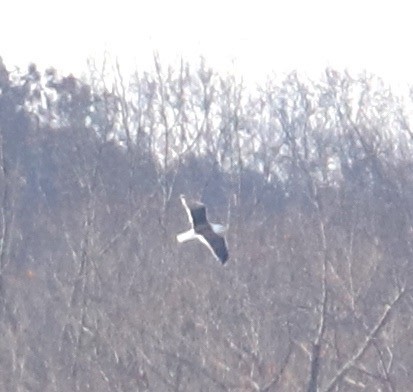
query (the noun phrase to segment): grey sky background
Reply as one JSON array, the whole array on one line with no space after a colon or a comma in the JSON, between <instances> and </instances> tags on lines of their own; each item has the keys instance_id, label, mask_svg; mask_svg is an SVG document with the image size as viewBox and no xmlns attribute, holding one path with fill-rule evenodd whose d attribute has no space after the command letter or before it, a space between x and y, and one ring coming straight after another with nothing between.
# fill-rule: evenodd
<instances>
[{"instance_id":1,"label":"grey sky background","mask_svg":"<svg viewBox=\"0 0 413 392\"><path fill-rule=\"evenodd\" d=\"M263 1L184 1L129 1L125 0L87 1L40 0L36 2L24 0L14 0L2 6L2 21L0 25L0 53L8 67L15 65L23 66L32 61L42 67L53 66L64 72L80 72L85 69L87 57L101 57L105 49L112 57L118 57L125 70L151 67L153 50L158 50L163 61L174 62L181 56L188 60L197 59L202 53L210 65L218 69L237 73L251 80L260 80L269 72L284 73L295 69L311 76L321 73L326 66L358 72L365 69L382 77L388 82L402 85L412 80L413 60L410 43L413 31L408 1L327 1L323 0Z\"/></svg>"}]
</instances>

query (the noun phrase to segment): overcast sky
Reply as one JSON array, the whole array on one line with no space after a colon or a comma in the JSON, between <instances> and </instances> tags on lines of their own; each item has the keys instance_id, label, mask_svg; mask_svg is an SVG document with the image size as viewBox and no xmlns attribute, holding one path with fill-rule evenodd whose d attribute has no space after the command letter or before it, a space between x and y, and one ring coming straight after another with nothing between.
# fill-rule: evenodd
<instances>
[{"instance_id":1,"label":"overcast sky","mask_svg":"<svg viewBox=\"0 0 413 392\"><path fill-rule=\"evenodd\" d=\"M105 49L114 56L118 56L126 68L135 64L142 68L149 66L153 50L158 49L163 60L172 61L179 55L191 60L203 54L209 64L219 69L234 70L248 78L259 79L268 72L284 73L295 69L313 75L330 66L340 69L347 68L355 72L366 69L393 83L413 82L413 60L411 40L413 36L412 13L407 1L333 0L230 1L166 0L129 1L125 0L70 0L6 0L1 6L0 37L0 53L9 69L13 64L24 65L32 61L43 67L51 65L65 72L80 72L85 66L87 56L100 56Z\"/></svg>"}]
</instances>

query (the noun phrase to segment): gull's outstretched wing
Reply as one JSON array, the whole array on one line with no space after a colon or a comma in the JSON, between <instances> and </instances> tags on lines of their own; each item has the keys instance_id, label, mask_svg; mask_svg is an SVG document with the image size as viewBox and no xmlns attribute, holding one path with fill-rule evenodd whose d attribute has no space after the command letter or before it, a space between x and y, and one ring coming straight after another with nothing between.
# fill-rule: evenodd
<instances>
[{"instance_id":1,"label":"gull's outstretched wing","mask_svg":"<svg viewBox=\"0 0 413 392\"><path fill-rule=\"evenodd\" d=\"M200 241L206 245L217 259L223 264L225 264L229 256L227 247L226 242L224 238L217 234L209 227L202 231L203 232L198 232L198 237Z\"/></svg>"},{"instance_id":2,"label":"gull's outstretched wing","mask_svg":"<svg viewBox=\"0 0 413 392\"><path fill-rule=\"evenodd\" d=\"M181 201L187 213L189 219L193 227L208 224L207 218L206 215L206 208L203 204L196 202L188 202L183 194L182 196L181 194Z\"/></svg>"}]
</instances>

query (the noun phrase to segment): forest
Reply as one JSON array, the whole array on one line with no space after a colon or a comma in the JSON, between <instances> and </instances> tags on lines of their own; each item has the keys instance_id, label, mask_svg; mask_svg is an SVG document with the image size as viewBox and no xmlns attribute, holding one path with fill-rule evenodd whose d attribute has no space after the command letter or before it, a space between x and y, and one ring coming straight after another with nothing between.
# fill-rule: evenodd
<instances>
[{"instance_id":1,"label":"forest","mask_svg":"<svg viewBox=\"0 0 413 392\"><path fill-rule=\"evenodd\" d=\"M56 69L39 70L34 63L21 70L0 60L0 334L0 391L206 391L259 392L410 391L413 371L413 131L411 127L413 96L398 95L376 75L327 69L314 81L293 72L283 76L269 75L264 83L251 86L235 76L214 71L203 58L198 63L167 65L155 54L152 69L125 76L119 64L89 62L88 72L81 76L63 75ZM210 220L226 224L230 259L223 267L200 242L177 244L176 235L190 227L179 197L181 193L206 204Z\"/></svg>"}]
</instances>

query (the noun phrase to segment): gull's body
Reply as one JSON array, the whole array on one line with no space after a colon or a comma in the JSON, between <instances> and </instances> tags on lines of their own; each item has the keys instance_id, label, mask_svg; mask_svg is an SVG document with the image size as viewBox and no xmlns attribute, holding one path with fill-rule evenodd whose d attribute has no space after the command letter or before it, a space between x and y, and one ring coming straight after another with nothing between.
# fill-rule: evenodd
<instances>
[{"instance_id":1,"label":"gull's body","mask_svg":"<svg viewBox=\"0 0 413 392\"><path fill-rule=\"evenodd\" d=\"M206 215L206 208L202 203L196 202L187 202L185 195L180 195L181 201L186 211L192 227L191 229L183 233L177 235L178 242L183 242L195 239L200 240L203 244L207 246L214 256L216 258L223 264L228 260L228 252L225 240L221 235L225 230L224 226L208 222Z\"/></svg>"}]
</instances>

